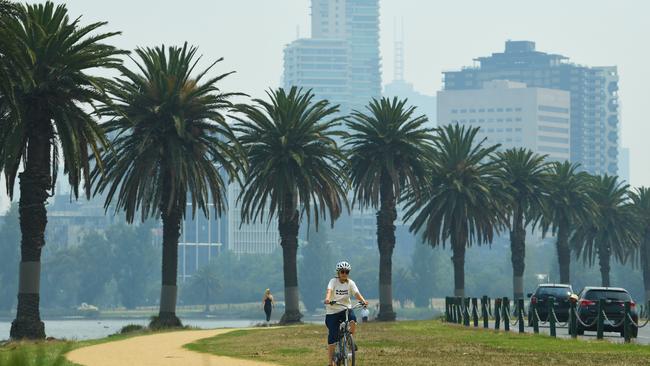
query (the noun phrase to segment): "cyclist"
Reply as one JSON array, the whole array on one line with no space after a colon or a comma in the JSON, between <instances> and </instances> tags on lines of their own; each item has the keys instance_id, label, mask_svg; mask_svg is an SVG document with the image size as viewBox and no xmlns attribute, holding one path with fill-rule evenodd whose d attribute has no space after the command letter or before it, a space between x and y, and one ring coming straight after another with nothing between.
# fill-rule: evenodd
<instances>
[{"instance_id":1,"label":"cyclist","mask_svg":"<svg viewBox=\"0 0 650 366\"><path fill-rule=\"evenodd\" d=\"M339 337L339 327L341 323L345 321L345 307L352 307L350 298L353 297L366 306L369 304L359 291L354 281L349 278L351 266L347 261L341 261L336 266L337 277L330 280L327 289L325 301L326 307L326 317L325 322L328 329L328 358L330 365L334 366L333 359L336 344ZM352 310L349 314L350 326L350 331L353 335L356 330L356 316ZM332 301L344 306L331 305Z\"/></svg>"}]
</instances>

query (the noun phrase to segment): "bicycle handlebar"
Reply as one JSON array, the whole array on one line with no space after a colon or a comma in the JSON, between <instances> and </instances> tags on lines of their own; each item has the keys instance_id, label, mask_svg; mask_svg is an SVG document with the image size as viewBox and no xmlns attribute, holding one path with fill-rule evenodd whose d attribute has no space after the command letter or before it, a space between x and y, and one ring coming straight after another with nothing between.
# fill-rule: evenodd
<instances>
[{"instance_id":1,"label":"bicycle handlebar","mask_svg":"<svg viewBox=\"0 0 650 366\"><path fill-rule=\"evenodd\" d=\"M364 303L360 302L351 307L341 304L336 301L330 301L328 305L337 305L343 307L347 309L356 309L362 307L367 307Z\"/></svg>"}]
</instances>

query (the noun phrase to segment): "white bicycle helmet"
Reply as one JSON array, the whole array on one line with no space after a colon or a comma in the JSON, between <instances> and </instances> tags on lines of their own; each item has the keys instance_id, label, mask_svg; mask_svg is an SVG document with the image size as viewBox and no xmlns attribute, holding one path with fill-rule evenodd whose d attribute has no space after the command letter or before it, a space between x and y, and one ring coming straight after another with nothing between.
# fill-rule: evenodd
<instances>
[{"instance_id":1,"label":"white bicycle helmet","mask_svg":"<svg viewBox=\"0 0 650 366\"><path fill-rule=\"evenodd\" d=\"M342 261L338 263L337 262L336 269L337 272L341 270L346 270L350 271L351 269L351 265L346 261Z\"/></svg>"}]
</instances>

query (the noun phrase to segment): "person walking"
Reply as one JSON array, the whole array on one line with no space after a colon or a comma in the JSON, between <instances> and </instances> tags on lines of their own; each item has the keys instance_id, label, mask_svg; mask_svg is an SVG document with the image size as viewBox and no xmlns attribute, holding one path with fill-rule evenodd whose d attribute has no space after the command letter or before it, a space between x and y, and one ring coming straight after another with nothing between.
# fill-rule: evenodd
<instances>
[{"instance_id":1,"label":"person walking","mask_svg":"<svg viewBox=\"0 0 650 366\"><path fill-rule=\"evenodd\" d=\"M266 289L262 303L263 303L263 307L266 317L266 326L269 326L270 318L271 320L272 309L275 305L274 301L273 296L271 293L270 289Z\"/></svg>"}]
</instances>

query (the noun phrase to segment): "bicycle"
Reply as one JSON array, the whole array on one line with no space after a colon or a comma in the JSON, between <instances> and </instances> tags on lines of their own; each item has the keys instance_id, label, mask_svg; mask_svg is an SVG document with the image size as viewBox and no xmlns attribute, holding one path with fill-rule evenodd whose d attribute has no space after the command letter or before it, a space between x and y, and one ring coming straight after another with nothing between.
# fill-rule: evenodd
<instances>
[{"instance_id":1,"label":"bicycle","mask_svg":"<svg viewBox=\"0 0 650 366\"><path fill-rule=\"evenodd\" d=\"M338 366L355 366L355 345L353 337L350 331L350 324L349 315L350 311L363 307L366 305L360 302L354 306L350 307L340 304L335 301L331 301L329 305L338 305L345 308L345 321L340 324L339 333L339 337L333 359L334 363Z\"/></svg>"}]
</instances>

